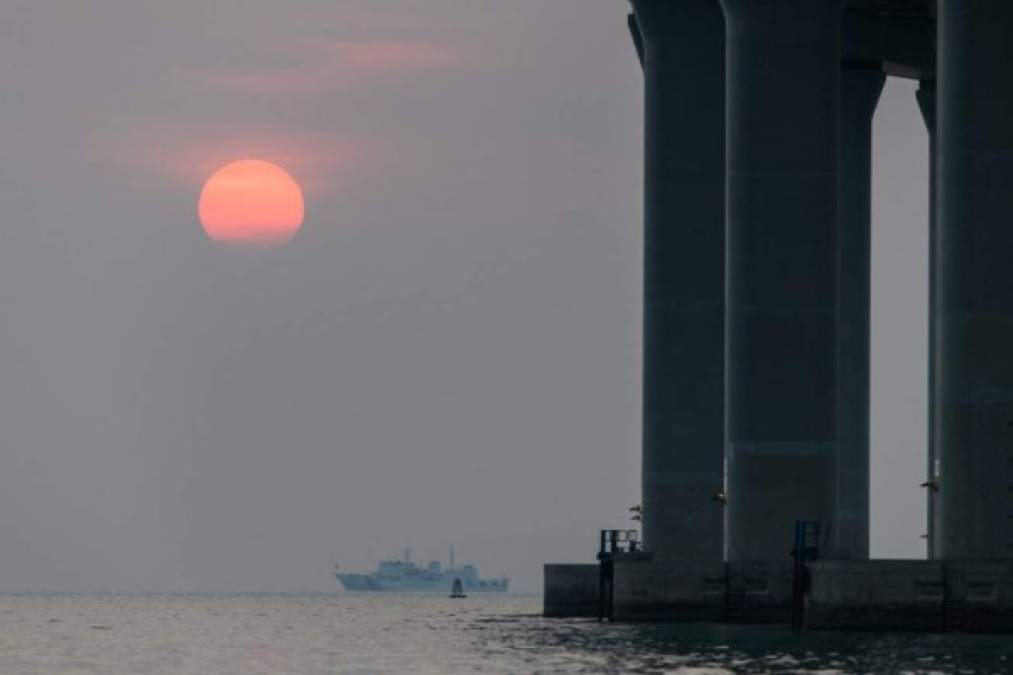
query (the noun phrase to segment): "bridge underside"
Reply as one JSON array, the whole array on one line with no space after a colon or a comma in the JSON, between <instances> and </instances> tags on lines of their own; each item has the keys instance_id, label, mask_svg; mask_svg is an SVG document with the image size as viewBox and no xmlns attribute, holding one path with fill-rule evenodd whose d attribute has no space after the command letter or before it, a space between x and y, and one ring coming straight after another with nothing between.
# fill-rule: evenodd
<instances>
[{"instance_id":1,"label":"bridge underside","mask_svg":"<svg viewBox=\"0 0 1013 675\"><path fill-rule=\"evenodd\" d=\"M606 557L596 586L593 566L546 566L545 614L578 613L607 591L614 618L631 620L778 621L804 616L811 627L1013 631L1013 320L1013 233L1008 220L1013 208L1013 0L633 0L630 27L645 76L645 233L642 547L634 560ZM927 496L929 560L869 560L869 341L872 120L886 74L920 81L911 121L928 129L930 176L927 481ZM811 525L819 542L790 540Z\"/></svg>"},{"instance_id":2,"label":"bridge underside","mask_svg":"<svg viewBox=\"0 0 1013 675\"><path fill-rule=\"evenodd\" d=\"M882 64L884 71L889 75L913 79L933 78L935 73L935 3L930 0L850 0L844 15L844 59L848 61Z\"/></svg>"}]
</instances>

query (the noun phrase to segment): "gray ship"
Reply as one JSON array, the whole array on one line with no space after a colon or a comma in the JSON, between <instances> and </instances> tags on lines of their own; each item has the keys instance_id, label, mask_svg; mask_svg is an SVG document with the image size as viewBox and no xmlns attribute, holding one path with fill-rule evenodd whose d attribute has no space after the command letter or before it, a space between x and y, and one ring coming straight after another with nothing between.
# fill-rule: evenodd
<instances>
[{"instance_id":1,"label":"gray ship","mask_svg":"<svg viewBox=\"0 0 1013 675\"><path fill-rule=\"evenodd\" d=\"M448 566L444 567L439 561L431 561L425 568L412 562L410 556L410 549L406 549L404 558L400 560L385 560L380 562L376 571L372 573L345 573L336 571L336 576L344 588L349 591L435 592L448 593L452 590L455 580L459 580L464 592L504 592L508 590L509 579L505 577L493 579L481 579L475 565L465 564L459 567L455 566L453 549L451 546Z\"/></svg>"}]
</instances>

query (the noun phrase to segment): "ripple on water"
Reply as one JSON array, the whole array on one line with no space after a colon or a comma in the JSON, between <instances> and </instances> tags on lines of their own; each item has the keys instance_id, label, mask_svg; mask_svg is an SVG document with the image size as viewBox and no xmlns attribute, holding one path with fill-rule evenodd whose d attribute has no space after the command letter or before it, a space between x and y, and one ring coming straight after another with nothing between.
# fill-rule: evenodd
<instances>
[{"instance_id":1,"label":"ripple on water","mask_svg":"<svg viewBox=\"0 0 1013 675\"><path fill-rule=\"evenodd\" d=\"M0 596L0 673L99 673L114 675L130 673L216 674L231 673L626 673L722 674L727 673L1008 673L1011 640L993 636L808 633L797 635L780 628L709 625L642 625L602 624L585 620L546 620L539 615L540 599L534 596L473 596L463 603L436 596L337 594L313 596L163 596Z\"/></svg>"}]
</instances>

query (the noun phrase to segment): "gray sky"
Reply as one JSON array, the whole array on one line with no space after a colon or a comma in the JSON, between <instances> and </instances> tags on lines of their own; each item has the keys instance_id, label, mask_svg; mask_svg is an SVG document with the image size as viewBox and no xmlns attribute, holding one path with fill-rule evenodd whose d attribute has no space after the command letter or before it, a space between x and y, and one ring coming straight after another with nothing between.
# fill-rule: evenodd
<instances>
[{"instance_id":1,"label":"gray sky","mask_svg":"<svg viewBox=\"0 0 1013 675\"><path fill-rule=\"evenodd\" d=\"M536 590L544 561L591 560L598 527L622 525L639 492L642 83L620 1L602 0L109 1L6 0L0 7L0 308L0 590L333 590L332 564L365 568L408 545L422 558L444 557L448 543L488 574L508 573L521 590ZM925 140L910 84L890 84L877 120L873 334L874 554L900 556L921 554L925 343ZM210 243L196 221L195 202L203 179L221 164L249 155L277 161L306 188L307 219L301 233L285 247L237 248Z\"/></svg>"}]
</instances>

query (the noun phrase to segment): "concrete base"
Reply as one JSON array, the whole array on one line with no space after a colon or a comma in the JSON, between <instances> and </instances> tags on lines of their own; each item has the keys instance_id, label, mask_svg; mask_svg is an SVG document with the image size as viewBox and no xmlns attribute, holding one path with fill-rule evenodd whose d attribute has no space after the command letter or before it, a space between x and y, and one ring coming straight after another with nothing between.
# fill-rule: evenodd
<instances>
[{"instance_id":1,"label":"concrete base","mask_svg":"<svg viewBox=\"0 0 1013 675\"><path fill-rule=\"evenodd\" d=\"M790 623L793 580L793 565L790 561L764 562L757 561L753 562L740 561L726 563L728 570L727 604L729 609L725 620L732 623Z\"/></svg>"},{"instance_id":2,"label":"concrete base","mask_svg":"<svg viewBox=\"0 0 1013 675\"><path fill-rule=\"evenodd\" d=\"M806 627L818 629L885 629L930 631L1013 632L1013 561L860 560L848 561L821 560L810 564L811 586L806 609Z\"/></svg>"},{"instance_id":3,"label":"concrete base","mask_svg":"<svg viewBox=\"0 0 1013 675\"><path fill-rule=\"evenodd\" d=\"M809 563L809 591L806 598L806 627L810 629L1013 632L1013 561L844 560L825 559ZM613 619L619 621L772 623L790 623L791 613L792 567L790 563L710 563L662 562L647 560L619 560L614 563L613 592ZM598 564L580 565L545 565L544 614L551 617L597 617Z\"/></svg>"},{"instance_id":4,"label":"concrete base","mask_svg":"<svg viewBox=\"0 0 1013 675\"><path fill-rule=\"evenodd\" d=\"M565 618L570 617L597 617L598 607L598 587L599 565L595 564L544 564L543 615L547 617Z\"/></svg>"},{"instance_id":5,"label":"concrete base","mask_svg":"<svg viewBox=\"0 0 1013 675\"><path fill-rule=\"evenodd\" d=\"M614 565L613 590L613 619L619 621L719 621L724 618L725 608L726 570L724 563L691 563L640 561L617 561Z\"/></svg>"},{"instance_id":6,"label":"concrete base","mask_svg":"<svg viewBox=\"0 0 1013 675\"><path fill-rule=\"evenodd\" d=\"M785 563L665 562L640 561L615 563L613 618L622 621L716 622L744 623L789 623L792 581L791 566Z\"/></svg>"},{"instance_id":7,"label":"concrete base","mask_svg":"<svg viewBox=\"0 0 1013 675\"><path fill-rule=\"evenodd\" d=\"M937 561L877 560L824 560L810 563L810 589L806 609L806 626L812 628L841 629L880 629L939 630L943 628L942 615L944 592L942 563Z\"/></svg>"},{"instance_id":8,"label":"concrete base","mask_svg":"<svg viewBox=\"0 0 1013 675\"><path fill-rule=\"evenodd\" d=\"M962 625L954 625L961 616L948 616L947 621L953 628L971 632L990 632L1013 633L1013 561L964 561L957 563L947 563L944 569L948 594L947 603L953 605L953 594L959 594L965 604Z\"/></svg>"},{"instance_id":9,"label":"concrete base","mask_svg":"<svg viewBox=\"0 0 1013 675\"><path fill-rule=\"evenodd\" d=\"M614 564L613 589L613 619L619 621L773 623L789 623L792 578L790 563L660 562L645 560L617 560ZM585 565L545 565L544 615L559 617L597 617L598 564Z\"/></svg>"}]
</instances>

